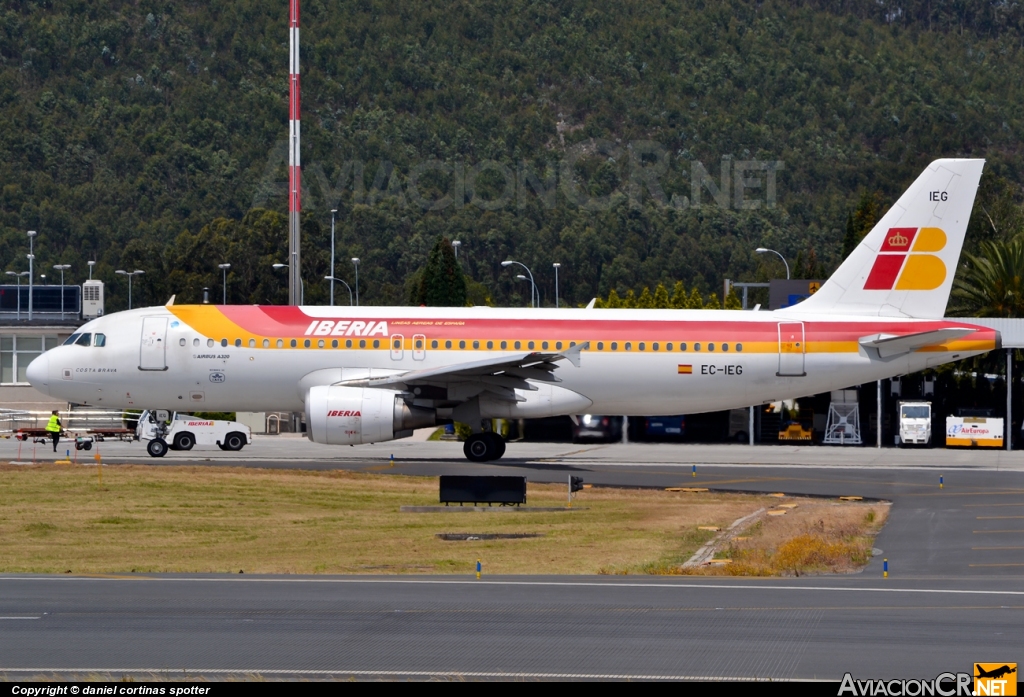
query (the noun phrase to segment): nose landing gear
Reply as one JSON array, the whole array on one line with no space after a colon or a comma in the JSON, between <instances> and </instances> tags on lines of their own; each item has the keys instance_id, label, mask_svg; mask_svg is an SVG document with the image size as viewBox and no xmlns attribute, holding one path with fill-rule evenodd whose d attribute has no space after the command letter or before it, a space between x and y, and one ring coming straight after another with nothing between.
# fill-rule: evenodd
<instances>
[{"instance_id":1,"label":"nose landing gear","mask_svg":"<svg viewBox=\"0 0 1024 697\"><path fill-rule=\"evenodd\" d=\"M471 435L464 443L464 454L470 461L477 462L490 461L499 459L505 454L506 444L501 436L493 432L483 432Z\"/></svg>"}]
</instances>

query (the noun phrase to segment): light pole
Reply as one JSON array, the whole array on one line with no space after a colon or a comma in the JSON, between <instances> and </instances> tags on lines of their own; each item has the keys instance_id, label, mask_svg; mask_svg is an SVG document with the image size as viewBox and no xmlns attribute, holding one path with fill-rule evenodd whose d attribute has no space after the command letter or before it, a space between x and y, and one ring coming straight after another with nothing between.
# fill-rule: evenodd
<instances>
[{"instance_id":1,"label":"light pole","mask_svg":"<svg viewBox=\"0 0 1024 697\"><path fill-rule=\"evenodd\" d=\"M300 281L300 299L299 304L302 305L304 304L304 282L300 275L299 279ZM275 263L272 265L274 269L291 268L288 264L279 263Z\"/></svg>"},{"instance_id":2,"label":"light pole","mask_svg":"<svg viewBox=\"0 0 1024 697\"><path fill-rule=\"evenodd\" d=\"M332 276L325 276L324 279L331 281L333 289L333 284L335 281L342 284L347 288L350 295L350 306L354 305L353 304L353 299L352 290L350 286L343 280L339 278ZM333 304L333 298L332 300L332 306Z\"/></svg>"},{"instance_id":3,"label":"light pole","mask_svg":"<svg viewBox=\"0 0 1024 697\"><path fill-rule=\"evenodd\" d=\"M60 271L61 275L61 318L63 321L65 312L64 303L64 271L70 268L70 264L57 264L52 266L53 268Z\"/></svg>"},{"instance_id":4,"label":"light pole","mask_svg":"<svg viewBox=\"0 0 1024 697\"><path fill-rule=\"evenodd\" d=\"M17 307L17 318L20 322L21 317L20 312L21 308L20 289L20 281L21 277L29 275L28 271L21 272L7 271L6 272L7 275L17 277L17 292L18 296Z\"/></svg>"},{"instance_id":5,"label":"light pole","mask_svg":"<svg viewBox=\"0 0 1024 697\"><path fill-rule=\"evenodd\" d=\"M773 253L777 255L783 262L785 266L786 270L786 277L788 281L790 278L790 270L787 262L784 256L780 253L778 251L762 247L760 247L755 250L755 252L760 254L767 253Z\"/></svg>"},{"instance_id":6,"label":"light pole","mask_svg":"<svg viewBox=\"0 0 1024 697\"><path fill-rule=\"evenodd\" d=\"M512 260L508 260L501 262L501 267L507 267L513 264L521 266L526 270L529 275L529 279L531 283L531 308L537 307L534 302L535 292L535 285L532 273L526 265L520 262Z\"/></svg>"},{"instance_id":7,"label":"light pole","mask_svg":"<svg viewBox=\"0 0 1024 697\"><path fill-rule=\"evenodd\" d=\"M121 275L128 277L129 293L129 310L132 310L132 280L134 276L140 275L146 273L142 270L137 269L131 272L128 272L124 270L116 270L115 273Z\"/></svg>"},{"instance_id":8,"label":"light pole","mask_svg":"<svg viewBox=\"0 0 1024 697\"><path fill-rule=\"evenodd\" d=\"M227 305L226 298L226 276L227 270L231 267L231 263L222 263L217 266L222 270L222 293L223 305Z\"/></svg>"},{"instance_id":9,"label":"light pole","mask_svg":"<svg viewBox=\"0 0 1024 697\"><path fill-rule=\"evenodd\" d=\"M93 269L97 261L93 261L91 260L87 262L89 270L89 279L87 280L93 280Z\"/></svg>"},{"instance_id":10,"label":"light pole","mask_svg":"<svg viewBox=\"0 0 1024 697\"><path fill-rule=\"evenodd\" d=\"M458 260L458 251L462 244L460 240L455 240L451 242L453 248L456 260Z\"/></svg>"},{"instance_id":11,"label":"light pole","mask_svg":"<svg viewBox=\"0 0 1024 697\"><path fill-rule=\"evenodd\" d=\"M555 271L555 280L556 302L556 310L559 306L559 298L558 275L558 271L561 265L560 263L553 263L553 267Z\"/></svg>"},{"instance_id":12,"label":"light pole","mask_svg":"<svg viewBox=\"0 0 1024 697\"><path fill-rule=\"evenodd\" d=\"M30 252L28 256L29 264L29 288L28 311L28 318L31 322L33 318L33 283L34 275L33 271L34 255L34 238L38 232L31 230L27 232L30 242Z\"/></svg>"},{"instance_id":13,"label":"light pole","mask_svg":"<svg viewBox=\"0 0 1024 697\"><path fill-rule=\"evenodd\" d=\"M355 269L355 298L356 306L359 306L359 280L358 273L360 258L352 258L351 260L354 265Z\"/></svg>"},{"instance_id":14,"label":"light pole","mask_svg":"<svg viewBox=\"0 0 1024 697\"><path fill-rule=\"evenodd\" d=\"M331 278L330 295L330 305L334 306L334 285L335 261L335 217L338 209L331 209L331 251L330 274L329 278Z\"/></svg>"}]
</instances>

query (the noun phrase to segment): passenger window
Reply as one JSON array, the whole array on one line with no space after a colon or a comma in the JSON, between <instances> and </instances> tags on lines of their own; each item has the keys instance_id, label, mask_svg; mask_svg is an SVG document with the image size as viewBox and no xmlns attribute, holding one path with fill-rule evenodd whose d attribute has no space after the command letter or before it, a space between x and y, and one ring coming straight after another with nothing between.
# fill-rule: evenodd
<instances>
[{"instance_id":1,"label":"passenger window","mask_svg":"<svg viewBox=\"0 0 1024 697\"><path fill-rule=\"evenodd\" d=\"M741 343L737 343L735 347L735 350L738 352L742 352L743 348L742 344Z\"/></svg>"},{"instance_id":2,"label":"passenger window","mask_svg":"<svg viewBox=\"0 0 1024 697\"><path fill-rule=\"evenodd\" d=\"M276 343L276 347L278 348L282 348L284 347L284 343L282 339L277 339Z\"/></svg>"},{"instance_id":3,"label":"passenger window","mask_svg":"<svg viewBox=\"0 0 1024 697\"><path fill-rule=\"evenodd\" d=\"M296 348L297 346L297 341L296 339L292 339L291 341L290 339L290 347L292 348Z\"/></svg>"},{"instance_id":4,"label":"passenger window","mask_svg":"<svg viewBox=\"0 0 1024 697\"><path fill-rule=\"evenodd\" d=\"M234 346L237 347L241 347L242 345L242 341L240 338L236 338L234 342Z\"/></svg>"},{"instance_id":5,"label":"passenger window","mask_svg":"<svg viewBox=\"0 0 1024 697\"><path fill-rule=\"evenodd\" d=\"M228 339L224 338L221 341L221 346L223 347L227 347L228 345Z\"/></svg>"},{"instance_id":6,"label":"passenger window","mask_svg":"<svg viewBox=\"0 0 1024 697\"><path fill-rule=\"evenodd\" d=\"M547 350L548 348L548 343L547 341L543 341L541 346L543 350Z\"/></svg>"},{"instance_id":7,"label":"passenger window","mask_svg":"<svg viewBox=\"0 0 1024 697\"><path fill-rule=\"evenodd\" d=\"M479 341L474 340L473 343L473 348L475 349L479 349Z\"/></svg>"},{"instance_id":8,"label":"passenger window","mask_svg":"<svg viewBox=\"0 0 1024 697\"><path fill-rule=\"evenodd\" d=\"M270 340L268 339L263 339L263 340L262 344L263 348L269 348L270 346Z\"/></svg>"},{"instance_id":9,"label":"passenger window","mask_svg":"<svg viewBox=\"0 0 1024 697\"><path fill-rule=\"evenodd\" d=\"M722 346L722 350L723 352L727 352L729 350L729 346L728 343L723 343Z\"/></svg>"},{"instance_id":10,"label":"passenger window","mask_svg":"<svg viewBox=\"0 0 1024 697\"><path fill-rule=\"evenodd\" d=\"M207 339L207 346L209 347L213 347L215 342L214 341L212 338L211 339Z\"/></svg>"},{"instance_id":11,"label":"passenger window","mask_svg":"<svg viewBox=\"0 0 1024 697\"><path fill-rule=\"evenodd\" d=\"M695 342L697 343L694 343L694 351L700 352L699 351L701 350L701 346L699 342Z\"/></svg>"},{"instance_id":12,"label":"passenger window","mask_svg":"<svg viewBox=\"0 0 1024 697\"><path fill-rule=\"evenodd\" d=\"M559 341L558 343L557 341L555 346L556 350L561 350L562 348L562 342Z\"/></svg>"},{"instance_id":13,"label":"passenger window","mask_svg":"<svg viewBox=\"0 0 1024 697\"><path fill-rule=\"evenodd\" d=\"M380 341L376 339L373 342L373 348L379 348L380 344Z\"/></svg>"},{"instance_id":14,"label":"passenger window","mask_svg":"<svg viewBox=\"0 0 1024 697\"><path fill-rule=\"evenodd\" d=\"M653 342L652 345L652 350L655 351L659 351L659 343L657 342Z\"/></svg>"},{"instance_id":15,"label":"passenger window","mask_svg":"<svg viewBox=\"0 0 1024 697\"><path fill-rule=\"evenodd\" d=\"M365 348L366 346L366 341L365 339L361 339L359 342L359 348Z\"/></svg>"},{"instance_id":16,"label":"passenger window","mask_svg":"<svg viewBox=\"0 0 1024 697\"><path fill-rule=\"evenodd\" d=\"M528 349L534 349L535 345L536 344L532 341L531 341L529 342L528 343Z\"/></svg>"},{"instance_id":17,"label":"passenger window","mask_svg":"<svg viewBox=\"0 0 1024 697\"><path fill-rule=\"evenodd\" d=\"M332 348L338 348L339 343L338 340L334 339L336 340L332 340Z\"/></svg>"},{"instance_id":18,"label":"passenger window","mask_svg":"<svg viewBox=\"0 0 1024 697\"><path fill-rule=\"evenodd\" d=\"M645 344L644 342L640 342L638 346L639 350L641 351L645 351Z\"/></svg>"},{"instance_id":19,"label":"passenger window","mask_svg":"<svg viewBox=\"0 0 1024 697\"><path fill-rule=\"evenodd\" d=\"M687 343L682 341L679 345L679 350L684 352L687 351Z\"/></svg>"},{"instance_id":20,"label":"passenger window","mask_svg":"<svg viewBox=\"0 0 1024 697\"><path fill-rule=\"evenodd\" d=\"M198 338L194 338L193 341L193 346L197 347L200 345L200 341Z\"/></svg>"},{"instance_id":21,"label":"passenger window","mask_svg":"<svg viewBox=\"0 0 1024 697\"><path fill-rule=\"evenodd\" d=\"M452 343L450 340L446 340L445 343L445 349L451 349L452 347Z\"/></svg>"},{"instance_id":22,"label":"passenger window","mask_svg":"<svg viewBox=\"0 0 1024 697\"><path fill-rule=\"evenodd\" d=\"M393 342L393 348L395 349L399 349L401 348L401 344L400 340L396 339Z\"/></svg>"},{"instance_id":23,"label":"passenger window","mask_svg":"<svg viewBox=\"0 0 1024 697\"><path fill-rule=\"evenodd\" d=\"M186 339L184 338L180 338L179 341L179 345L183 347L186 345ZM98 340L98 335L97 338Z\"/></svg>"},{"instance_id":24,"label":"passenger window","mask_svg":"<svg viewBox=\"0 0 1024 697\"><path fill-rule=\"evenodd\" d=\"M105 335L101 333L94 334L94 344L93 342L94 347L105 347Z\"/></svg>"},{"instance_id":25,"label":"passenger window","mask_svg":"<svg viewBox=\"0 0 1024 697\"><path fill-rule=\"evenodd\" d=\"M617 342L611 342L611 349L612 351L616 351L618 349L618 345Z\"/></svg>"},{"instance_id":26,"label":"passenger window","mask_svg":"<svg viewBox=\"0 0 1024 697\"><path fill-rule=\"evenodd\" d=\"M347 339L346 342L346 348L352 348L353 344L352 340L351 339Z\"/></svg>"},{"instance_id":27,"label":"passenger window","mask_svg":"<svg viewBox=\"0 0 1024 697\"><path fill-rule=\"evenodd\" d=\"M310 348L311 344L311 342L309 339L305 339L303 344L304 348Z\"/></svg>"},{"instance_id":28,"label":"passenger window","mask_svg":"<svg viewBox=\"0 0 1024 697\"><path fill-rule=\"evenodd\" d=\"M323 339L319 339L321 340L318 340L318 348L324 348L325 346L325 342Z\"/></svg>"},{"instance_id":29,"label":"passenger window","mask_svg":"<svg viewBox=\"0 0 1024 697\"><path fill-rule=\"evenodd\" d=\"M249 339L249 340L248 344L250 348L255 348L256 346L256 340L254 339Z\"/></svg>"},{"instance_id":30,"label":"passenger window","mask_svg":"<svg viewBox=\"0 0 1024 697\"><path fill-rule=\"evenodd\" d=\"M72 345L76 343L80 335L79 333L73 333L64 341L62 345Z\"/></svg>"},{"instance_id":31,"label":"passenger window","mask_svg":"<svg viewBox=\"0 0 1024 697\"><path fill-rule=\"evenodd\" d=\"M83 346L90 346L92 337L91 333L82 333L79 337L76 343Z\"/></svg>"},{"instance_id":32,"label":"passenger window","mask_svg":"<svg viewBox=\"0 0 1024 697\"><path fill-rule=\"evenodd\" d=\"M672 342L668 342L666 345L666 351L667 351L671 352L673 349L673 344Z\"/></svg>"},{"instance_id":33,"label":"passenger window","mask_svg":"<svg viewBox=\"0 0 1024 697\"><path fill-rule=\"evenodd\" d=\"M423 341L420 339L416 339L415 344L415 349L419 350L423 348Z\"/></svg>"},{"instance_id":34,"label":"passenger window","mask_svg":"<svg viewBox=\"0 0 1024 697\"><path fill-rule=\"evenodd\" d=\"M713 343L709 343L708 346L708 351L712 351L712 353L715 349L715 344Z\"/></svg>"},{"instance_id":35,"label":"passenger window","mask_svg":"<svg viewBox=\"0 0 1024 697\"><path fill-rule=\"evenodd\" d=\"M626 342L625 345L625 349L626 351L630 351L632 350L632 346L631 342Z\"/></svg>"},{"instance_id":36,"label":"passenger window","mask_svg":"<svg viewBox=\"0 0 1024 697\"><path fill-rule=\"evenodd\" d=\"M465 349L466 345L466 343L464 340L460 340L459 344L459 348L461 349Z\"/></svg>"},{"instance_id":37,"label":"passenger window","mask_svg":"<svg viewBox=\"0 0 1024 697\"><path fill-rule=\"evenodd\" d=\"M597 344L597 348L599 351L603 351L604 349L604 343L602 342L598 342Z\"/></svg>"},{"instance_id":38,"label":"passenger window","mask_svg":"<svg viewBox=\"0 0 1024 697\"><path fill-rule=\"evenodd\" d=\"M431 348L433 349L437 349L438 347L438 341L436 340L432 340L431 343Z\"/></svg>"},{"instance_id":39,"label":"passenger window","mask_svg":"<svg viewBox=\"0 0 1024 697\"><path fill-rule=\"evenodd\" d=\"M507 343L506 341L502 341L500 345L501 349L503 350L507 349Z\"/></svg>"},{"instance_id":40,"label":"passenger window","mask_svg":"<svg viewBox=\"0 0 1024 697\"><path fill-rule=\"evenodd\" d=\"M488 350L493 349L493 341L488 341L487 344L487 348Z\"/></svg>"},{"instance_id":41,"label":"passenger window","mask_svg":"<svg viewBox=\"0 0 1024 697\"><path fill-rule=\"evenodd\" d=\"M521 348L521 342L519 341L515 341L514 343L514 347L517 351L518 350Z\"/></svg>"}]
</instances>

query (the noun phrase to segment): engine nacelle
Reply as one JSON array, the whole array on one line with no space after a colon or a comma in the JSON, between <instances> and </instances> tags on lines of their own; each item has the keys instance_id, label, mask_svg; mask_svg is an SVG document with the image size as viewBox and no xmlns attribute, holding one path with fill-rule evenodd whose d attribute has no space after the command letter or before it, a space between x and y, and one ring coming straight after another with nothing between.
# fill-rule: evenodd
<instances>
[{"instance_id":1,"label":"engine nacelle","mask_svg":"<svg viewBox=\"0 0 1024 697\"><path fill-rule=\"evenodd\" d=\"M316 386L309 389L305 399L307 431L307 437L316 443L339 445L353 445L386 441L411 435L413 429L436 425L435 410L407 405L399 392L390 390L337 386Z\"/></svg>"}]
</instances>

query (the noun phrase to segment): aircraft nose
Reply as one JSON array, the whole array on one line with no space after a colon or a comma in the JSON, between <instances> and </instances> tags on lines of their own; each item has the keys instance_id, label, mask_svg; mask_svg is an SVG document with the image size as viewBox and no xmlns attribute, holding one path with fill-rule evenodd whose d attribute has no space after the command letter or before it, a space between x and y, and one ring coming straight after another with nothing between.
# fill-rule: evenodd
<instances>
[{"instance_id":1,"label":"aircraft nose","mask_svg":"<svg viewBox=\"0 0 1024 697\"><path fill-rule=\"evenodd\" d=\"M32 361L26 369L26 376L31 385L37 390L45 394L49 394L49 356L45 353Z\"/></svg>"}]
</instances>

